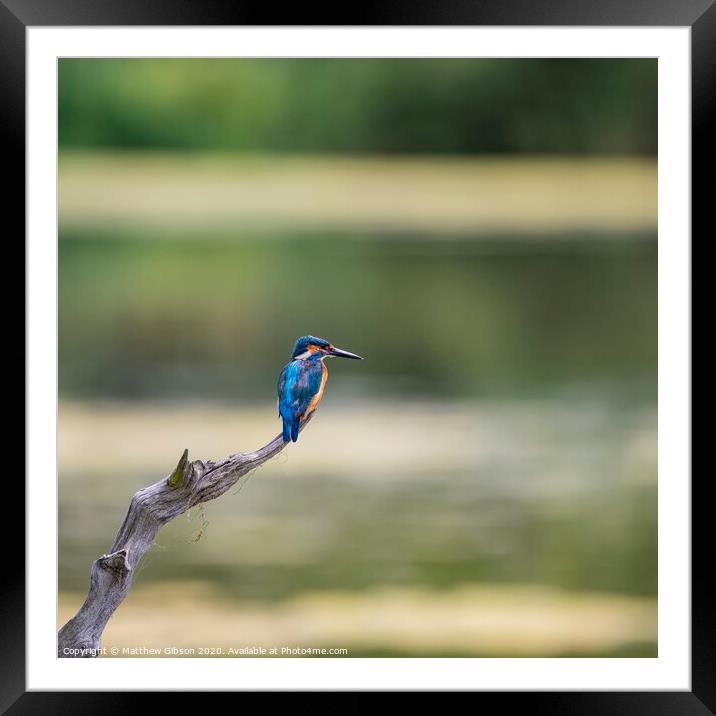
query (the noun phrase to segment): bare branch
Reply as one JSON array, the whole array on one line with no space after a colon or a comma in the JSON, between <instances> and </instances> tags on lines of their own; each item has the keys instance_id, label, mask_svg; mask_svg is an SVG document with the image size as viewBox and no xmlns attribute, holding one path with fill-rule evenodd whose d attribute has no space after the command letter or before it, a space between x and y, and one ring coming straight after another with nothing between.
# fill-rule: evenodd
<instances>
[{"instance_id":1,"label":"bare branch","mask_svg":"<svg viewBox=\"0 0 716 716\"><path fill-rule=\"evenodd\" d=\"M167 477L135 493L131 500L127 514L108 553L98 558L92 565L88 595L79 611L58 632L58 657L97 657L104 628L131 588L132 579L142 557L150 547L161 527L193 506L219 497L226 492L244 475L278 454L287 445L279 434L271 442L254 452L234 454L219 462L197 460L189 462L187 449L182 455L177 465ZM302 423L302 430L312 416Z\"/></svg>"}]
</instances>

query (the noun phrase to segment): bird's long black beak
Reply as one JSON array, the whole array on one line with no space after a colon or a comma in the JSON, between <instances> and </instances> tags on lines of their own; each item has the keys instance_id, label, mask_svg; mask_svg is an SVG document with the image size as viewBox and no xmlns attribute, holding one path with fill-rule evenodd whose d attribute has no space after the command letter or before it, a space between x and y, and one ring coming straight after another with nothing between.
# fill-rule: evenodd
<instances>
[{"instance_id":1,"label":"bird's long black beak","mask_svg":"<svg viewBox=\"0 0 716 716\"><path fill-rule=\"evenodd\" d=\"M330 350L328 354L335 357L339 357L360 360L364 360L361 356L344 350L333 347Z\"/></svg>"}]
</instances>

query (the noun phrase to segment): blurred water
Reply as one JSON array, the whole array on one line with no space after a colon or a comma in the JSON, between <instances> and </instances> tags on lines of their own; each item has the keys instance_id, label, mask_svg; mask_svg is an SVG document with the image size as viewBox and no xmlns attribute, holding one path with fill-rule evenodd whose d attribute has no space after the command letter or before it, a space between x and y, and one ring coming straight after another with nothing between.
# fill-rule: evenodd
<instances>
[{"instance_id":1,"label":"blurred water","mask_svg":"<svg viewBox=\"0 0 716 716\"><path fill-rule=\"evenodd\" d=\"M60 243L60 368L59 587L65 617L80 605L92 561L108 549L134 491L166 475L185 446L194 457L217 458L238 450L253 450L279 432L274 407L276 377L298 335L312 332L367 357L361 364L333 361L322 410L298 443L253 475L243 488L175 520L163 530L140 566L126 608L112 620L107 636L121 644L147 639L165 645L185 605L205 626L183 637L194 645L203 633L223 633L220 620L237 619L236 630L266 643L300 625L298 643L310 643L353 623L344 640L359 654L531 654L654 655L657 560L656 377L656 242L650 236L526 237L367 235L339 232L163 234L159 230L86 232L63 231ZM379 625L384 609L412 615L406 634L433 634L433 641L415 642L386 630L357 628L356 614ZM498 606L516 593L515 624L532 624L537 631L512 638ZM487 623L494 637L442 623L453 612L468 623ZM167 622L162 628L153 616L159 593ZM588 636L579 621L601 624L596 613L609 621ZM616 594L643 601L613 603ZM541 597L543 587L565 591ZM384 589L404 590L384 599ZM608 601L591 604L595 592Z\"/></svg>"},{"instance_id":2,"label":"blurred water","mask_svg":"<svg viewBox=\"0 0 716 716\"><path fill-rule=\"evenodd\" d=\"M312 332L368 357L357 369L344 372L331 388L345 395L518 395L541 390L570 390L581 385L592 390L656 395L656 242L645 237L604 237L572 242L565 237L506 239L343 235L186 235L178 239L155 233L95 234L63 234L60 243L60 394L91 397L213 399L235 402L272 396L277 375L297 336Z\"/></svg>"},{"instance_id":3,"label":"blurred water","mask_svg":"<svg viewBox=\"0 0 716 716\"><path fill-rule=\"evenodd\" d=\"M351 405L324 409L299 443L253 475L240 490L174 521L161 532L135 582L186 578L211 580L233 598L272 600L309 589L362 589L389 584L447 587L472 582L534 582L567 588L649 595L656 594L656 415L653 405L625 408L602 402L533 401L526 403L431 404L436 427L421 428L421 417L397 406L378 409L387 425L392 419L406 430L373 432L364 422L369 410L351 410ZM92 471L73 471L74 456L67 454L60 480L60 588L77 592L86 585L88 564L108 547L133 491L164 474L113 469L114 459L102 452L101 416L76 410L62 429L84 433L109 464ZM235 444L234 449L254 449L218 416L213 422L208 408L203 418ZM109 428L125 447L137 438L128 423L140 413L134 409L120 434L116 418ZM175 407L167 409L164 431L176 435ZM402 460L382 459L381 453L392 448L401 453ZM157 446L163 443L162 428L156 427ZM452 443L444 453L440 447L447 439ZM361 458L360 449L375 453Z\"/></svg>"}]
</instances>

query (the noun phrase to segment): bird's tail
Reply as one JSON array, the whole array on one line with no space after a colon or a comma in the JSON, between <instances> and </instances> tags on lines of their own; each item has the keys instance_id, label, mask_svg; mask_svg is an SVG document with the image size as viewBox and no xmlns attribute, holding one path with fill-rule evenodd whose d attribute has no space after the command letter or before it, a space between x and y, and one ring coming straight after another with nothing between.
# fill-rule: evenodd
<instances>
[{"instance_id":1,"label":"bird's tail","mask_svg":"<svg viewBox=\"0 0 716 716\"><path fill-rule=\"evenodd\" d=\"M293 418L291 426L291 439L294 443L297 442L299 431L300 422L300 418L297 416Z\"/></svg>"},{"instance_id":2,"label":"bird's tail","mask_svg":"<svg viewBox=\"0 0 716 716\"><path fill-rule=\"evenodd\" d=\"M293 442L297 442L299 432L300 418L296 416L297 417L283 417L283 435L282 435L284 442L292 441Z\"/></svg>"}]
</instances>

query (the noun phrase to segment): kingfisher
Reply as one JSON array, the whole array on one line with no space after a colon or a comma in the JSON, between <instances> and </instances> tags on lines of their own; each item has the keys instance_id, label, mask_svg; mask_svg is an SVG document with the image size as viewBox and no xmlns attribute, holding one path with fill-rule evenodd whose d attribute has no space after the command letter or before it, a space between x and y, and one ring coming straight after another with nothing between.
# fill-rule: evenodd
<instances>
[{"instance_id":1,"label":"kingfisher","mask_svg":"<svg viewBox=\"0 0 716 716\"><path fill-rule=\"evenodd\" d=\"M328 340L309 335L300 338L296 341L290 362L282 369L278 382L278 401L279 415L283 421L283 440L297 442L300 426L317 407L322 397L328 374L325 359L331 357L339 357L357 360L362 360L361 356L335 347Z\"/></svg>"}]
</instances>

